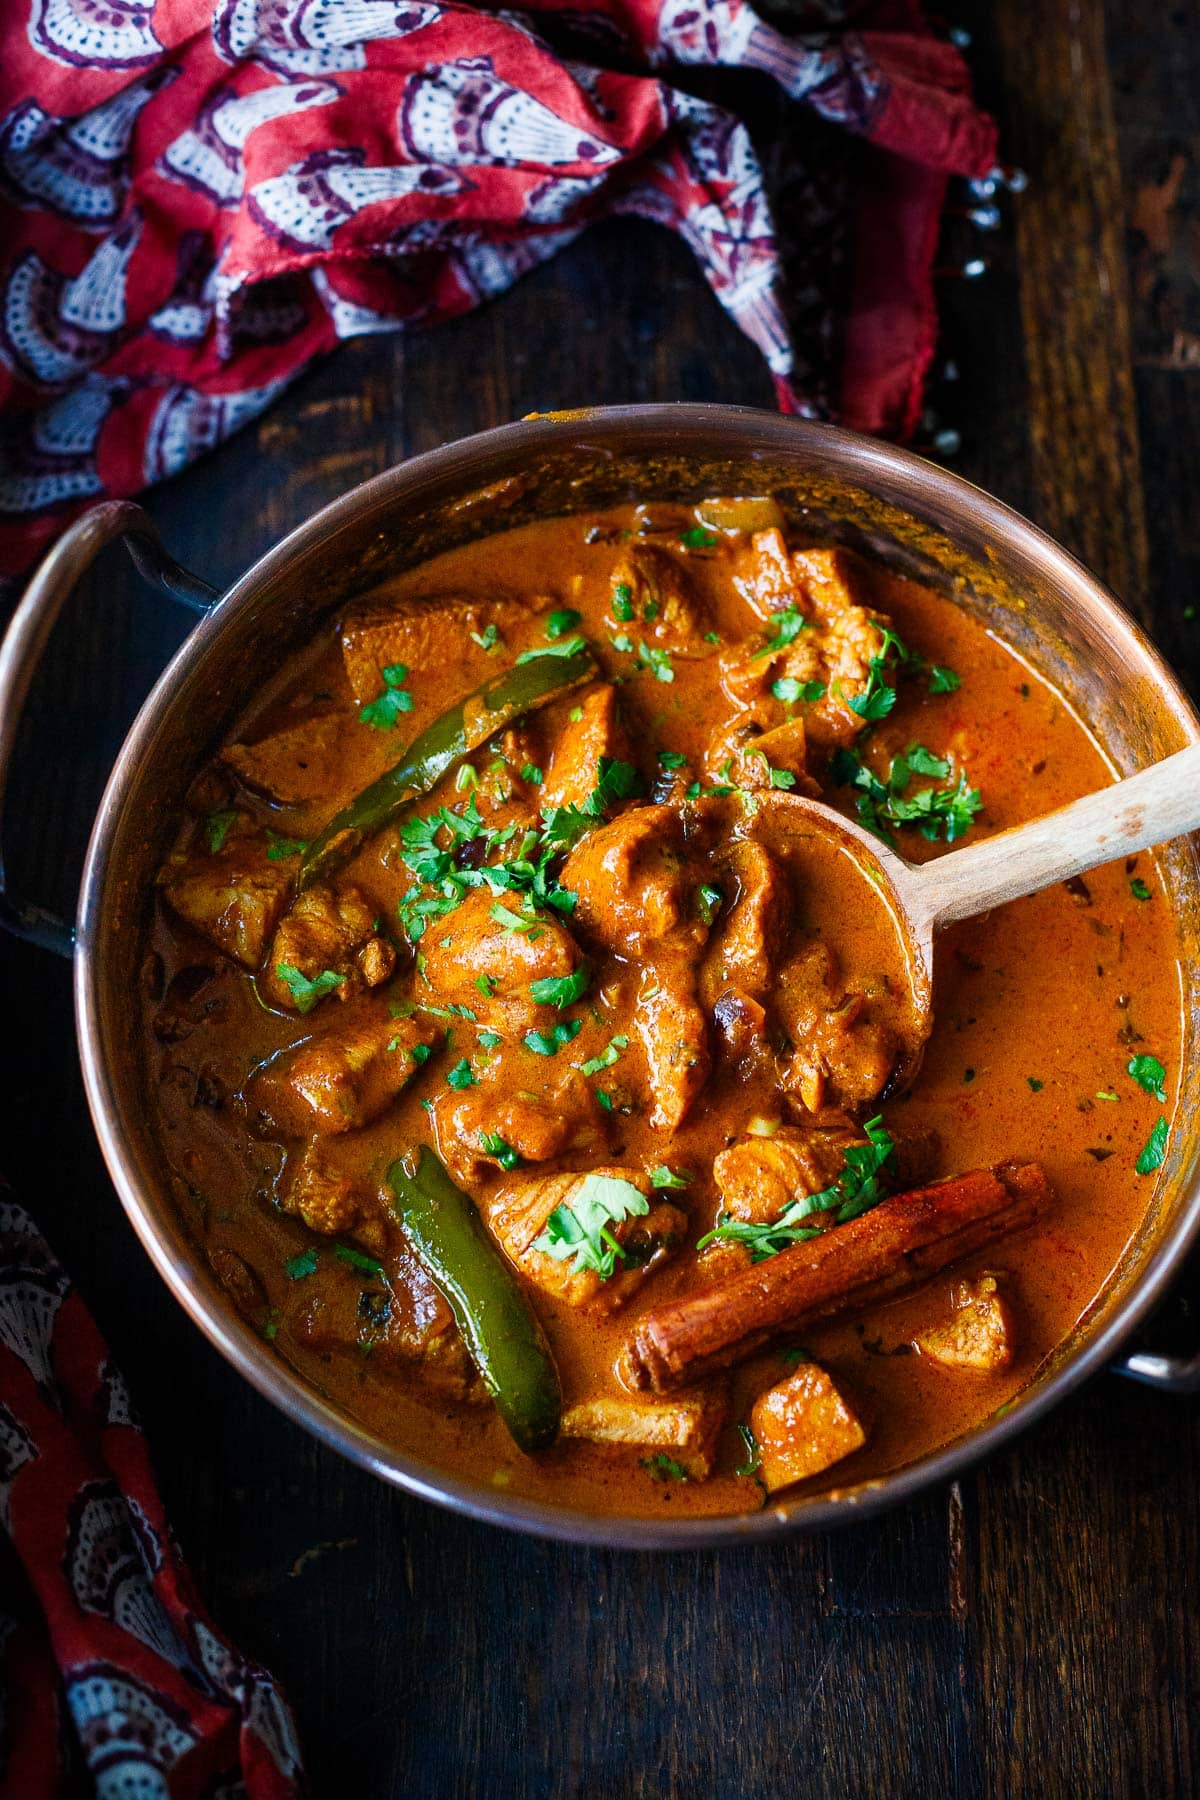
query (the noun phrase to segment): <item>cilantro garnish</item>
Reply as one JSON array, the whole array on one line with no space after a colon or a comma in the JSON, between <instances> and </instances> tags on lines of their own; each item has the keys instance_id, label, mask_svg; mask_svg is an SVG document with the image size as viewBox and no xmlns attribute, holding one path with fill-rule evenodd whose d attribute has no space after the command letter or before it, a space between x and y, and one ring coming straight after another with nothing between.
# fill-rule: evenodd
<instances>
[{"instance_id":1,"label":"cilantro garnish","mask_svg":"<svg viewBox=\"0 0 1200 1800\"><path fill-rule=\"evenodd\" d=\"M611 610L614 617L622 623L632 622L635 612L631 589L627 583L617 583L613 590L612 605Z\"/></svg>"},{"instance_id":2,"label":"cilantro garnish","mask_svg":"<svg viewBox=\"0 0 1200 1800\"><path fill-rule=\"evenodd\" d=\"M268 830L268 846L267 854L268 860L277 861L289 859L303 854L308 849L308 841L283 837Z\"/></svg>"},{"instance_id":3,"label":"cilantro garnish","mask_svg":"<svg viewBox=\"0 0 1200 1800\"><path fill-rule=\"evenodd\" d=\"M209 849L214 854L220 853L229 832L238 816L236 810L223 810L210 813L205 822L205 833Z\"/></svg>"},{"instance_id":4,"label":"cilantro garnish","mask_svg":"<svg viewBox=\"0 0 1200 1800\"><path fill-rule=\"evenodd\" d=\"M776 628L776 634L754 653L755 659L776 654L787 648L809 623L793 605L772 613L771 620Z\"/></svg>"},{"instance_id":5,"label":"cilantro garnish","mask_svg":"<svg viewBox=\"0 0 1200 1800\"><path fill-rule=\"evenodd\" d=\"M477 1078L468 1060L464 1056L446 1073L446 1082L453 1088L461 1091L477 1084Z\"/></svg>"},{"instance_id":6,"label":"cilantro garnish","mask_svg":"<svg viewBox=\"0 0 1200 1800\"><path fill-rule=\"evenodd\" d=\"M874 1207L886 1196L879 1175L895 1147L879 1115L863 1126L868 1142L846 1148L844 1171L830 1188L794 1200L774 1223L755 1223L723 1217L716 1227L697 1243L698 1250L715 1241L738 1242L750 1248L754 1262L762 1261L792 1245L820 1235L819 1230L800 1223L815 1214L833 1212L833 1225L850 1221Z\"/></svg>"},{"instance_id":7,"label":"cilantro garnish","mask_svg":"<svg viewBox=\"0 0 1200 1800\"><path fill-rule=\"evenodd\" d=\"M663 750L658 753L658 763L666 770L673 771L686 766L687 758L684 753Z\"/></svg>"},{"instance_id":8,"label":"cilantro garnish","mask_svg":"<svg viewBox=\"0 0 1200 1800\"><path fill-rule=\"evenodd\" d=\"M542 930L535 914L518 914L499 902L495 902L490 909L490 915L492 919L504 926L504 930L528 937L532 943Z\"/></svg>"},{"instance_id":9,"label":"cilantro garnish","mask_svg":"<svg viewBox=\"0 0 1200 1800\"><path fill-rule=\"evenodd\" d=\"M496 991L495 978L485 973L475 978L474 985L484 998L493 998Z\"/></svg>"},{"instance_id":10,"label":"cilantro garnish","mask_svg":"<svg viewBox=\"0 0 1200 1800\"><path fill-rule=\"evenodd\" d=\"M315 1273L318 1263L318 1252L316 1246L311 1246L285 1261L285 1272L290 1280L300 1280Z\"/></svg>"},{"instance_id":11,"label":"cilantro garnish","mask_svg":"<svg viewBox=\"0 0 1200 1800\"><path fill-rule=\"evenodd\" d=\"M690 549L699 549L710 548L716 545L719 541L717 534L706 528L698 525L687 529L681 533L680 542L683 547Z\"/></svg>"},{"instance_id":12,"label":"cilantro garnish","mask_svg":"<svg viewBox=\"0 0 1200 1800\"><path fill-rule=\"evenodd\" d=\"M689 1479L686 1469L675 1459L660 1451L652 1457L639 1459L642 1467L656 1479L664 1481L671 1480L684 1482Z\"/></svg>"},{"instance_id":13,"label":"cilantro garnish","mask_svg":"<svg viewBox=\"0 0 1200 1800\"><path fill-rule=\"evenodd\" d=\"M310 980L294 965L276 964L276 973L287 987L298 1012L305 1016L324 997L342 985L348 979L345 975L326 969Z\"/></svg>"},{"instance_id":14,"label":"cilantro garnish","mask_svg":"<svg viewBox=\"0 0 1200 1800\"><path fill-rule=\"evenodd\" d=\"M714 885L704 884L696 892L696 908L701 921L705 925L711 925L723 901L721 890Z\"/></svg>"},{"instance_id":15,"label":"cilantro garnish","mask_svg":"<svg viewBox=\"0 0 1200 1800\"><path fill-rule=\"evenodd\" d=\"M536 1003L550 1005L562 1009L572 1004L581 997L586 990L590 979L590 968L585 964L566 977L546 977L533 982L530 986L530 995Z\"/></svg>"},{"instance_id":16,"label":"cilantro garnish","mask_svg":"<svg viewBox=\"0 0 1200 1800\"><path fill-rule=\"evenodd\" d=\"M667 1190L681 1190L686 1188L692 1180L692 1171L675 1172L663 1164L651 1170L650 1176L651 1185L656 1189Z\"/></svg>"},{"instance_id":17,"label":"cilantro garnish","mask_svg":"<svg viewBox=\"0 0 1200 1800\"><path fill-rule=\"evenodd\" d=\"M567 632L573 631L581 622L582 616L580 612L574 609L563 609L551 612L546 624L545 635L549 640L558 640Z\"/></svg>"},{"instance_id":18,"label":"cilantro garnish","mask_svg":"<svg viewBox=\"0 0 1200 1800\"><path fill-rule=\"evenodd\" d=\"M412 696L403 686L408 674L407 666L401 663L383 666L380 672L385 686L379 696L362 708L359 715L360 721L380 730L392 730L401 714L412 710L414 704Z\"/></svg>"},{"instance_id":19,"label":"cilantro garnish","mask_svg":"<svg viewBox=\"0 0 1200 1800\"><path fill-rule=\"evenodd\" d=\"M1166 1102L1165 1083L1166 1071L1162 1062L1151 1054L1137 1054L1127 1064L1127 1072L1144 1091L1162 1103Z\"/></svg>"},{"instance_id":20,"label":"cilantro garnish","mask_svg":"<svg viewBox=\"0 0 1200 1800\"><path fill-rule=\"evenodd\" d=\"M892 630L877 621L872 621L882 633L881 649L870 658L867 683L860 693L848 699L847 703L850 709L867 722L874 722L888 715L894 707L897 695L894 685L885 679L890 659L894 651L897 665L913 660L904 644Z\"/></svg>"},{"instance_id":21,"label":"cilantro garnish","mask_svg":"<svg viewBox=\"0 0 1200 1800\"><path fill-rule=\"evenodd\" d=\"M611 1113L613 1109L613 1103L612 1096L604 1090L596 1089L594 1091L597 1102L605 1111Z\"/></svg>"},{"instance_id":22,"label":"cilantro garnish","mask_svg":"<svg viewBox=\"0 0 1200 1800\"><path fill-rule=\"evenodd\" d=\"M734 1471L735 1475L743 1477L753 1477L761 1466L761 1448L750 1426L739 1422L737 1430L745 1448L745 1459Z\"/></svg>"},{"instance_id":23,"label":"cilantro garnish","mask_svg":"<svg viewBox=\"0 0 1200 1800\"><path fill-rule=\"evenodd\" d=\"M413 1062L418 1066L423 1066L429 1059L432 1053L431 1045L418 1042L412 1046L410 1053Z\"/></svg>"},{"instance_id":24,"label":"cilantro garnish","mask_svg":"<svg viewBox=\"0 0 1200 1800\"><path fill-rule=\"evenodd\" d=\"M382 1263L350 1246L338 1243L334 1247L334 1255L340 1260L360 1273L378 1277L384 1272Z\"/></svg>"},{"instance_id":25,"label":"cilantro garnish","mask_svg":"<svg viewBox=\"0 0 1200 1800\"><path fill-rule=\"evenodd\" d=\"M586 648L586 640L581 636L576 635L544 648L540 647L523 652L516 657L516 664L521 665L548 657L569 657L575 655Z\"/></svg>"},{"instance_id":26,"label":"cilantro garnish","mask_svg":"<svg viewBox=\"0 0 1200 1800\"><path fill-rule=\"evenodd\" d=\"M649 646L642 640L638 646L639 660L651 669L657 681L665 683L671 683L676 679L670 656L666 650Z\"/></svg>"},{"instance_id":27,"label":"cilantro garnish","mask_svg":"<svg viewBox=\"0 0 1200 1800\"><path fill-rule=\"evenodd\" d=\"M535 1240L532 1247L560 1261L573 1261L575 1273L593 1269L604 1281L613 1274L617 1259L625 1260L625 1252L610 1227L632 1217L648 1214L649 1200L631 1183L619 1177L590 1174L583 1179L569 1204L561 1204L549 1214L544 1232Z\"/></svg>"},{"instance_id":28,"label":"cilantro garnish","mask_svg":"<svg viewBox=\"0 0 1200 1800\"><path fill-rule=\"evenodd\" d=\"M933 695L956 692L961 686L961 677L949 667L933 665L929 672L929 692Z\"/></svg>"},{"instance_id":29,"label":"cilantro garnish","mask_svg":"<svg viewBox=\"0 0 1200 1800\"><path fill-rule=\"evenodd\" d=\"M635 648L632 639L624 632L611 637L612 648L619 653L632 653Z\"/></svg>"},{"instance_id":30,"label":"cilantro garnish","mask_svg":"<svg viewBox=\"0 0 1200 1800\"><path fill-rule=\"evenodd\" d=\"M1036 1093L1042 1091L1044 1084L1042 1080L1031 1077L1027 1077L1027 1082L1032 1092Z\"/></svg>"},{"instance_id":31,"label":"cilantro garnish","mask_svg":"<svg viewBox=\"0 0 1200 1800\"><path fill-rule=\"evenodd\" d=\"M1135 877L1129 881L1130 892L1137 901L1149 901L1152 897L1150 889L1145 881L1139 877Z\"/></svg>"},{"instance_id":32,"label":"cilantro garnish","mask_svg":"<svg viewBox=\"0 0 1200 1800\"><path fill-rule=\"evenodd\" d=\"M831 759L830 770L833 780L858 790L856 809L861 822L887 843L894 842L891 827L913 826L930 841L955 842L968 832L983 804L980 791L969 786L965 772L959 772L955 787L939 789L930 787L908 792L912 774L927 774L943 780L953 775L953 765L921 745L912 745L892 761L886 781L881 781L853 752L838 748Z\"/></svg>"},{"instance_id":33,"label":"cilantro garnish","mask_svg":"<svg viewBox=\"0 0 1200 1800\"><path fill-rule=\"evenodd\" d=\"M522 1160L519 1152L501 1136L493 1133L480 1132L480 1144L485 1153L495 1159L504 1170L511 1171L520 1166Z\"/></svg>"},{"instance_id":34,"label":"cilantro garnish","mask_svg":"<svg viewBox=\"0 0 1200 1800\"><path fill-rule=\"evenodd\" d=\"M495 1048L503 1042L502 1037L493 1031L485 1030L478 1033L478 1041L481 1046L487 1049Z\"/></svg>"},{"instance_id":35,"label":"cilantro garnish","mask_svg":"<svg viewBox=\"0 0 1200 1800\"><path fill-rule=\"evenodd\" d=\"M1166 1119L1160 1116L1138 1158L1135 1167L1138 1175L1145 1175L1153 1172L1160 1168L1165 1158L1169 1129Z\"/></svg>"},{"instance_id":36,"label":"cilantro garnish","mask_svg":"<svg viewBox=\"0 0 1200 1800\"><path fill-rule=\"evenodd\" d=\"M559 1049L572 1041L578 1034L581 1029L581 1021L577 1020L558 1021L547 1034L533 1029L526 1033L523 1040L526 1047L535 1053L547 1057L556 1055Z\"/></svg>"},{"instance_id":37,"label":"cilantro garnish","mask_svg":"<svg viewBox=\"0 0 1200 1800\"><path fill-rule=\"evenodd\" d=\"M526 763L521 770L521 779L533 785L541 785L544 779L543 772L539 767L531 763Z\"/></svg>"},{"instance_id":38,"label":"cilantro garnish","mask_svg":"<svg viewBox=\"0 0 1200 1800\"><path fill-rule=\"evenodd\" d=\"M588 1060L581 1067L581 1072L586 1076L592 1076L610 1067L617 1062L621 1054L628 1046L628 1036L618 1035L612 1038L604 1050L595 1057Z\"/></svg>"},{"instance_id":39,"label":"cilantro garnish","mask_svg":"<svg viewBox=\"0 0 1200 1800\"><path fill-rule=\"evenodd\" d=\"M824 698L827 691L827 683L815 680L803 682L791 677L782 677L772 682L771 691L774 697L787 704L794 704L798 702L814 703Z\"/></svg>"},{"instance_id":40,"label":"cilantro garnish","mask_svg":"<svg viewBox=\"0 0 1200 1800\"><path fill-rule=\"evenodd\" d=\"M491 652L500 642L498 627L493 621L487 625L482 633L472 631L469 636L478 646L486 652Z\"/></svg>"}]
</instances>

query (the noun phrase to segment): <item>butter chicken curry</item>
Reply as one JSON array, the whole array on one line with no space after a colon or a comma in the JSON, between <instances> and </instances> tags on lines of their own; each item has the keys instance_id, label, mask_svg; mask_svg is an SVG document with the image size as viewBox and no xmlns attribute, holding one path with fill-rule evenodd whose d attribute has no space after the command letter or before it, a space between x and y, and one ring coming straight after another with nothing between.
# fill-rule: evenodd
<instances>
[{"instance_id":1,"label":"butter chicken curry","mask_svg":"<svg viewBox=\"0 0 1200 1800\"><path fill-rule=\"evenodd\" d=\"M1048 811L1110 778L1099 750L1059 696L974 619L931 591L841 549L801 544L771 499L734 498L547 519L451 551L370 593L281 669L197 782L158 887L141 998L157 1133L195 1237L241 1312L307 1380L370 1427L432 1463L498 1487L595 1512L678 1515L752 1510L783 1489L845 1486L906 1463L1002 1408L1094 1300L1144 1212L1166 1141L1181 1033L1174 933L1151 857L1130 860L952 929L940 940L933 1034L915 1082L900 1079L914 1026L903 951L882 896L845 852L795 817L791 795L819 795L917 860Z\"/></svg>"}]
</instances>

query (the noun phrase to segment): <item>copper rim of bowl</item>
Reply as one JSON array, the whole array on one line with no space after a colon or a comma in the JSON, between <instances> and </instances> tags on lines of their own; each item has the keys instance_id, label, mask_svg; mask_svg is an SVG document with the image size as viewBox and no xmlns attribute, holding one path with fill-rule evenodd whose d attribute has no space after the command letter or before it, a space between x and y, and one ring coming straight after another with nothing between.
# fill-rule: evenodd
<instances>
[{"instance_id":1,"label":"copper rim of bowl","mask_svg":"<svg viewBox=\"0 0 1200 1800\"><path fill-rule=\"evenodd\" d=\"M505 1494L503 1490L449 1475L384 1441L325 1400L266 1344L181 1253L163 1216L175 1205L169 1196L148 1194L136 1167L104 1048L96 946L102 930L112 839L127 787L180 682L237 608L262 586L351 521L390 510L413 488L497 452L523 457L564 448L564 433L577 449L615 439L628 451L639 442L720 453L723 432L752 430L764 454L793 459L799 449L836 468L846 483L871 491L873 476L888 487L891 501L922 517L922 499L985 532L990 544L1019 556L1074 608L1099 620L1133 663L1152 676L1160 698L1187 738L1200 738L1200 722L1176 680L1135 622L1085 568L1035 526L978 488L907 451L844 430L737 406L668 404L603 408L531 418L453 442L396 466L336 499L281 540L238 579L177 652L141 708L112 770L91 835L79 903L75 979L77 1026L86 1092L100 1144L126 1213L156 1268L179 1303L219 1351L267 1400L332 1448L404 1491L473 1518L539 1536L598 1546L637 1549L692 1548L752 1543L793 1532L829 1529L872 1515L951 1479L1025 1430L1103 1366L1161 1298L1200 1229L1200 1183L1192 1176L1174 1216L1106 1323L1003 1412L948 1445L894 1472L824 1495L770 1504L758 1512L680 1520L591 1514Z\"/></svg>"}]
</instances>

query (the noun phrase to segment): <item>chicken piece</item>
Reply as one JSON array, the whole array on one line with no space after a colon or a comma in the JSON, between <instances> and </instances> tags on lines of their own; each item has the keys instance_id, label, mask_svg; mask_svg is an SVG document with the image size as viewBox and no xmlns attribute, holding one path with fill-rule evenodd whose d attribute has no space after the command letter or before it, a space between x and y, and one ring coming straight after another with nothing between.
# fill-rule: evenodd
<instances>
[{"instance_id":1,"label":"chicken piece","mask_svg":"<svg viewBox=\"0 0 1200 1800\"><path fill-rule=\"evenodd\" d=\"M261 965L269 939L283 911L292 884L287 868L270 865L250 866L243 846L235 846L231 854L189 859L163 883L163 895L175 913L227 955L247 969L254 970Z\"/></svg>"},{"instance_id":2,"label":"chicken piece","mask_svg":"<svg viewBox=\"0 0 1200 1800\"><path fill-rule=\"evenodd\" d=\"M726 1394L716 1386L678 1395L673 1400L652 1402L601 1396L566 1407L560 1428L563 1437L585 1439L598 1444L632 1447L667 1456L681 1466L689 1480L703 1480L711 1473L717 1438L729 1412Z\"/></svg>"},{"instance_id":3,"label":"chicken piece","mask_svg":"<svg viewBox=\"0 0 1200 1800\"><path fill-rule=\"evenodd\" d=\"M722 867L723 886L733 893L721 907L701 968L700 991L705 1005L711 1009L720 994L732 987L754 999L762 999L770 989L790 925L791 899L786 878L776 861L762 845L748 840L734 845Z\"/></svg>"},{"instance_id":4,"label":"chicken piece","mask_svg":"<svg viewBox=\"0 0 1200 1800\"><path fill-rule=\"evenodd\" d=\"M556 1007L534 1001L529 990L535 981L568 978L578 971L582 958L571 933L551 914L540 915L535 928L519 931L492 916L497 899L487 888L474 889L460 906L427 929L421 943L425 964L422 992L442 1005L464 1006L480 1026L513 1037L561 1016ZM519 901L507 909L514 912Z\"/></svg>"},{"instance_id":5,"label":"chicken piece","mask_svg":"<svg viewBox=\"0 0 1200 1800\"><path fill-rule=\"evenodd\" d=\"M276 805L287 808L324 803L331 806L355 783L347 778L346 735L349 728L344 714L327 713L303 719L252 744L236 743L221 749L218 758L245 786Z\"/></svg>"},{"instance_id":6,"label":"chicken piece","mask_svg":"<svg viewBox=\"0 0 1200 1800\"><path fill-rule=\"evenodd\" d=\"M769 1494L824 1471L866 1443L864 1428L833 1378L816 1363L803 1363L792 1376L760 1395L751 1409L750 1426L760 1450L759 1476Z\"/></svg>"},{"instance_id":7,"label":"chicken piece","mask_svg":"<svg viewBox=\"0 0 1200 1800\"><path fill-rule=\"evenodd\" d=\"M1000 1290L997 1275L985 1273L977 1281L961 1280L953 1288L950 1318L923 1330L913 1340L921 1354L948 1369L995 1373L1008 1369L1013 1361L1015 1341L1011 1310Z\"/></svg>"},{"instance_id":8,"label":"chicken piece","mask_svg":"<svg viewBox=\"0 0 1200 1800\"><path fill-rule=\"evenodd\" d=\"M772 1059L772 1052L766 1036L766 1012L758 1001L734 988L729 988L719 994L712 1006L712 1019L729 1060L747 1076L757 1071L765 1071Z\"/></svg>"},{"instance_id":9,"label":"chicken piece","mask_svg":"<svg viewBox=\"0 0 1200 1800\"><path fill-rule=\"evenodd\" d=\"M422 1384L451 1399L481 1400L485 1395L447 1304L415 1257L406 1249L388 1248L385 1277L373 1277L345 1268L337 1279L323 1281L319 1293L312 1294L306 1281L298 1281L287 1312L288 1325L300 1341L321 1355L350 1351L384 1367L420 1363Z\"/></svg>"},{"instance_id":10,"label":"chicken piece","mask_svg":"<svg viewBox=\"0 0 1200 1800\"><path fill-rule=\"evenodd\" d=\"M758 1224L776 1221L793 1201L820 1193L833 1186L844 1170L846 1148L868 1143L864 1135L849 1125L804 1130L783 1124L769 1137L751 1136L720 1152L713 1162L713 1177L719 1191L723 1211L733 1218Z\"/></svg>"},{"instance_id":11,"label":"chicken piece","mask_svg":"<svg viewBox=\"0 0 1200 1800\"><path fill-rule=\"evenodd\" d=\"M516 1085L512 1068L504 1068L507 1059L502 1055L482 1082L460 1094L448 1089L435 1100L432 1117L438 1152L456 1182L472 1190L496 1168L496 1158L482 1147L484 1135L501 1138L527 1165L552 1161L570 1150L599 1152L602 1146L601 1123L592 1093L578 1071L570 1068L552 1087L541 1093ZM529 1078L526 1068L519 1064L516 1080Z\"/></svg>"},{"instance_id":12,"label":"chicken piece","mask_svg":"<svg viewBox=\"0 0 1200 1800\"><path fill-rule=\"evenodd\" d=\"M626 1218L606 1227L625 1255L616 1259L613 1274L605 1280L595 1268L576 1268L575 1256L558 1257L536 1248L536 1241L546 1229L551 1214L560 1206L569 1207L595 1178L618 1181L649 1197L651 1190L648 1177L637 1171L603 1166L590 1172L517 1177L505 1183L496 1193L487 1213L489 1228L520 1271L546 1293L575 1307L596 1300L608 1311L622 1304L651 1268L657 1266L686 1236L687 1218L680 1208L669 1202L651 1199L648 1212Z\"/></svg>"},{"instance_id":13,"label":"chicken piece","mask_svg":"<svg viewBox=\"0 0 1200 1800\"><path fill-rule=\"evenodd\" d=\"M694 976L674 961L647 971L648 984L639 995L632 1023L646 1055L651 1105L648 1122L654 1131L676 1131L712 1072L706 1017L694 995Z\"/></svg>"},{"instance_id":14,"label":"chicken piece","mask_svg":"<svg viewBox=\"0 0 1200 1800\"><path fill-rule=\"evenodd\" d=\"M770 623L773 614L797 603L797 582L791 556L782 531L776 527L754 532L748 545L743 547L736 559L733 583L736 590L764 624Z\"/></svg>"},{"instance_id":15,"label":"chicken piece","mask_svg":"<svg viewBox=\"0 0 1200 1800\"><path fill-rule=\"evenodd\" d=\"M301 894L277 928L260 985L271 1003L286 1010L299 1010L298 1003L286 980L278 973L281 967L296 969L309 982L327 971L344 977L335 991L341 1000L366 987L374 987L390 979L396 964L395 947L377 931L377 911L355 886L332 888L317 883Z\"/></svg>"},{"instance_id":16,"label":"chicken piece","mask_svg":"<svg viewBox=\"0 0 1200 1800\"><path fill-rule=\"evenodd\" d=\"M285 1188L281 1191L279 1203L282 1211L298 1217L313 1231L322 1235L336 1235L349 1232L359 1225L367 1199L360 1186L334 1166L318 1143L314 1142L306 1146Z\"/></svg>"},{"instance_id":17,"label":"chicken piece","mask_svg":"<svg viewBox=\"0 0 1200 1800\"><path fill-rule=\"evenodd\" d=\"M342 646L345 668L355 700L361 705L377 698L382 688L382 668L403 663L411 674L444 670L450 661L462 674L464 692L484 682L499 667L499 659L477 642L494 626L506 650L514 650L531 637L537 616L525 601L509 596L441 596L405 598L399 601L369 600L347 611L342 624Z\"/></svg>"},{"instance_id":18,"label":"chicken piece","mask_svg":"<svg viewBox=\"0 0 1200 1800\"><path fill-rule=\"evenodd\" d=\"M705 780L715 785L727 784L749 790L770 790L781 787L787 791L816 797L820 792L819 784L807 774L807 738L804 720L798 716L766 729L753 712L741 712L711 741L704 755ZM773 779L773 772L784 779Z\"/></svg>"},{"instance_id":19,"label":"chicken piece","mask_svg":"<svg viewBox=\"0 0 1200 1800\"><path fill-rule=\"evenodd\" d=\"M626 812L582 838L567 858L560 879L563 886L579 895L573 918L596 942L617 953L637 957L679 925L685 915L686 865L681 819L673 809L662 805L645 805Z\"/></svg>"},{"instance_id":20,"label":"chicken piece","mask_svg":"<svg viewBox=\"0 0 1200 1800\"><path fill-rule=\"evenodd\" d=\"M713 647L704 637L711 624L700 601L692 591L681 560L668 551L652 545L635 544L613 571L609 616L614 631L621 632L680 658L697 658L711 654Z\"/></svg>"},{"instance_id":21,"label":"chicken piece","mask_svg":"<svg viewBox=\"0 0 1200 1800\"><path fill-rule=\"evenodd\" d=\"M597 786L599 761L602 757L628 761L630 756L629 742L618 715L616 690L609 684L591 690L575 703L581 715L577 720L569 719L554 750L541 792L542 810L562 805L583 806Z\"/></svg>"},{"instance_id":22,"label":"chicken piece","mask_svg":"<svg viewBox=\"0 0 1200 1800\"><path fill-rule=\"evenodd\" d=\"M247 1084L245 1096L248 1113L262 1127L291 1137L335 1135L364 1127L382 1114L414 1075L441 1037L440 1028L413 1018L393 1020L387 1017L318 1034L283 1052L256 1070Z\"/></svg>"},{"instance_id":23,"label":"chicken piece","mask_svg":"<svg viewBox=\"0 0 1200 1800\"><path fill-rule=\"evenodd\" d=\"M876 1099L884 1089L895 1067L898 1045L894 1031L872 1017L868 1000L862 993L847 993L840 983L836 962L827 946L814 939L780 968L774 1002L794 1052L781 1072L784 1089L796 1095L809 1113L819 1113L831 1104L851 1111Z\"/></svg>"}]
</instances>

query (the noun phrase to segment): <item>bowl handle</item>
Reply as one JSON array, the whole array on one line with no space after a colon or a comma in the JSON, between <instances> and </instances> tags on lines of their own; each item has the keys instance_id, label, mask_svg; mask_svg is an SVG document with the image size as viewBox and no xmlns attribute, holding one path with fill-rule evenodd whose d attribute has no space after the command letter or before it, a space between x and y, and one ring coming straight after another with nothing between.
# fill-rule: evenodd
<instances>
[{"instance_id":1,"label":"bowl handle","mask_svg":"<svg viewBox=\"0 0 1200 1800\"><path fill-rule=\"evenodd\" d=\"M38 567L0 644L0 845L9 766L16 746L24 706L43 650L64 603L101 550L112 540L122 537L139 572L183 604L203 613L220 597L217 590L179 565L164 549L153 521L141 507L126 501L110 501L89 510L66 531ZM0 847L0 925L22 938L69 957L74 944L74 928L49 911L15 896L7 884Z\"/></svg>"},{"instance_id":2,"label":"bowl handle","mask_svg":"<svg viewBox=\"0 0 1200 1800\"><path fill-rule=\"evenodd\" d=\"M1110 1366L1111 1372L1139 1381L1164 1392L1182 1394L1200 1391L1200 1353L1189 1358L1145 1352L1135 1352L1115 1360Z\"/></svg>"}]
</instances>

